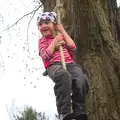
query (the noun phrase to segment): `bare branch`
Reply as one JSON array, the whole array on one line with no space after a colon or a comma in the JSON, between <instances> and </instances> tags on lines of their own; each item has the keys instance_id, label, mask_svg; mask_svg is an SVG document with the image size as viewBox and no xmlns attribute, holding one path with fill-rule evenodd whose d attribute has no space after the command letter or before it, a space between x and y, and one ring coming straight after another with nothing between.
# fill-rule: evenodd
<instances>
[{"instance_id":1,"label":"bare branch","mask_svg":"<svg viewBox=\"0 0 120 120\"><path fill-rule=\"evenodd\" d=\"M29 38L28 33L30 25L31 22L36 12L35 10L28 24L27 31L27 40L28 52L29 53L28 58L30 58L30 54L29 47L28 36Z\"/></svg>"},{"instance_id":2,"label":"bare branch","mask_svg":"<svg viewBox=\"0 0 120 120\"><path fill-rule=\"evenodd\" d=\"M4 30L4 20L2 15L0 13L0 16L3 28Z\"/></svg>"},{"instance_id":3,"label":"bare branch","mask_svg":"<svg viewBox=\"0 0 120 120\"><path fill-rule=\"evenodd\" d=\"M19 23L17 22L19 22L24 18L29 15L35 12L41 7L42 7L42 3L41 5L38 5L40 6L30 12L26 14L19 19L13 24L9 27L8 26L5 30L1 31L3 32L10 29L11 28L17 24Z\"/></svg>"},{"instance_id":4,"label":"bare branch","mask_svg":"<svg viewBox=\"0 0 120 120\"><path fill-rule=\"evenodd\" d=\"M1 79L5 71L4 61L1 54L0 53L0 58L1 64L0 62L0 67L4 69L3 70L1 74L0 75L0 79Z\"/></svg>"}]
</instances>

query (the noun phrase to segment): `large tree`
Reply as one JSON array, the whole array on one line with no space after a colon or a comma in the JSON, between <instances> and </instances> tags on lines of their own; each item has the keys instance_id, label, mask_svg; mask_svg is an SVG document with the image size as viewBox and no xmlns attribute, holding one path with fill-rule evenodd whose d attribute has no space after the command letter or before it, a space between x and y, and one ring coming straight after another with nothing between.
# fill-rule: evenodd
<instances>
[{"instance_id":1,"label":"large tree","mask_svg":"<svg viewBox=\"0 0 120 120\"><path fill-rule=\"evenodd\" d=\"M77 46L76 57L76 62L81 65L83 65L86 69L90 80L91 86L91 87L87 100L86 104L87 110L89 116L89 120L120 120L120 44L119 46L120 40L120 20L116 0L60 0L63 5L62 22L70 36L72 37L75 42ZM56 4L56 0L41 0L42 3L44 7L44 11L52 11L54 8Z\"/></svg>"}]
</instances>

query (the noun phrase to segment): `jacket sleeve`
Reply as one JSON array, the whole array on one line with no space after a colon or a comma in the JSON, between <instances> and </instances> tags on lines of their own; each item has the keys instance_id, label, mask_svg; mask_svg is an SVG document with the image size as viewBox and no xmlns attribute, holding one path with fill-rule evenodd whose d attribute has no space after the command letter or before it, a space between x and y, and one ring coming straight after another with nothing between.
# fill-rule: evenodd
<instances>
[{"instance_id":1,"label":"jacket sleeve","mask_svg":"<svg viewBox=\"0 0 120 120\"><path fill-rule=\"evenodd\" d=\"M50 50L46 49L48 48L48 45L47 45L45 40L42 38L41 38L38 43L39 52L39 56L41 56L44 61L46 61L50 60L53 54Z\"/></svg>"},{"instance_id":2,"label":"jacket sleeve","mask_svg":"<svg viewBox=\"0 0 120 120\"><path fill-rule=\"evenodd\" d=\"M67 49L71 51L75 51L76 49L76 45L74 44L71 46L67 46Z\"/></svg>"}]
</instances>

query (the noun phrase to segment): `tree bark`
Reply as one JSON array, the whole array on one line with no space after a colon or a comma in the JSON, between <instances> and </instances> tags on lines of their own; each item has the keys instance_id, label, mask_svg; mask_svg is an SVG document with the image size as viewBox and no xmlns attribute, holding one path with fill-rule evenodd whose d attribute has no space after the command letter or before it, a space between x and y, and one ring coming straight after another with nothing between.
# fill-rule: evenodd
<instances>
[{"instance_id":1,"label":"tree bark","mask_svg":"<svg viewBox=\"0 0 120 120\"><path fill-rule=\"evenodd\" d=\"M118 42L120 38L119 32L120 30L118 13L119 13L116 5L116 0L64 0L60 0L63 5L64 18L62 18L62 22L64 25L69 34L73 39L75 42L77 46L76 57L76 62L81 65L85 68L88 74L89 80L90 78L91 88L88 97L87 96L86 106L89 118L89 120L120 120L120 46ZM44 11L52 11L54 8L56 4L55 0L41 0L41 3L42 1L44 7Z\"/></svg>"}]
</instances>

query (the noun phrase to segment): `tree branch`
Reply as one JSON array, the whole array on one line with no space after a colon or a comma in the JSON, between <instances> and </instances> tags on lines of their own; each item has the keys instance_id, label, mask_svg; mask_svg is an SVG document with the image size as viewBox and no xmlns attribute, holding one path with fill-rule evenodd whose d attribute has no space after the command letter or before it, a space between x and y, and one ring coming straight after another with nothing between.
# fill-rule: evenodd
<instances>
[{"instance_id":1,"label":"tree branch","mask_svg":"<svg viewBox=\"0 0 120 120\"><path fill-rule=\"evenodd\" d=\"M42 4L40 4L37 8L26 14L16 21L15 23L8 27L4 30L1 32L3 32L11 28L17 24L19 23L17 22L19 22L24 18L29 15L35 12L41 7L42 7Z\"/></svg>"},{"instance_id":2,"label":"tree branch","mask_svg":"<svg viewBox=\"0 0 120 120\"><path fill-rule=\"evenodd\" d=\"M28 24L27 31L27 41L28 51L29 55L28 58L30 58L30 54L29 47L28 36L29 38L28 33L30 25L31 22L36 12L35 10Z\"/></svg>"},{"instance_id":3,"label":"tree branch","mask_svg":"<svg viewBox=\"0 0 120 120\"><path fill-rule=\"evenodd\" d=\"M3 30L4 28L4 20L2 15L0 13L0 17L2 22Z\"/></svg>"}]
</instances>

